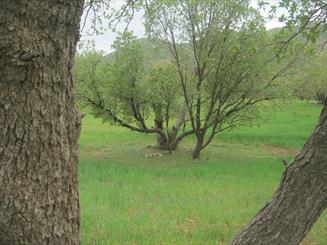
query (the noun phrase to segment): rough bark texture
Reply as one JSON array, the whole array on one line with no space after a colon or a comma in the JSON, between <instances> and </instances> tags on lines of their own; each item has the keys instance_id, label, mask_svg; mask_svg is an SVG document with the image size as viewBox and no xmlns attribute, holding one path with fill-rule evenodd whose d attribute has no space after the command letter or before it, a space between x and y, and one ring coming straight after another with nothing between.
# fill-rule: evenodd
<instances>
[{"instance_id":1,"label":"rough bark texture","mask_svg":"<svg viewBox=\"0 0 327 245\"><path fill-rule=\"evenodd\" d=\"M277 245L295 245L300 243L309 231L312 226L327 206L327 109L327 105L325 105L316 129L305 145L300 154L296 156L294 162L285 170L280 186L275 193L272 199L256 216L249 225L240 232L232 242L233 245Z\"/></svg>"},{"instance_id":2,"label":"rough bark texture","mask_svg":"<svg viewBox=\"0 0 327 245\"><path fill-rule=\"evenodd\" d=\"M83 5L83 0L0 0L0 7L0 241L0 245L73 244L79 244L79 198L77 186L77 147L80 128L80 115L75 106L71 68L72 69L76 45L79 35L79 23Z\"/></svg>"}]
</instances>

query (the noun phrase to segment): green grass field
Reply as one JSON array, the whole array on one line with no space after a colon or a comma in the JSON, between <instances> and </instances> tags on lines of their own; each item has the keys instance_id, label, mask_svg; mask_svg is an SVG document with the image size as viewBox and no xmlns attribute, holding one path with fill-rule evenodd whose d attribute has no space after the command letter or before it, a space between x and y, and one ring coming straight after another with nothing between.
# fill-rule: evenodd
<instances>
[{"instance_id":1,"label":"green grass field","mask_svg":"<svg viewBox=\"0 0 327 245\"><path fill-rule=\"evenodd\" d=\"M281 105L276 109L266 109L261 118L254 123L252 127L244 127L219 135L203 153L200 161L192 161L189 152L193 145L192 139L187 139L172 156L163 152L161 158L146 158L147 154L157 152L147 146L155 143L154 135L144 135L104 124L98 119L88 116L84 117L80 146L80 176L79 180L81 204L81 236L82 244L115 244L119 245L132 244L148 245L165 244L228 244L237 231L248 222L253 216L269 199L279 183L283 168L282 159L291 159L301 147L313 129L319 115L320 109L316 104L297 102ZM324 213L303 244L327 245L327 213Z\"/></svg>"}]
</instances>

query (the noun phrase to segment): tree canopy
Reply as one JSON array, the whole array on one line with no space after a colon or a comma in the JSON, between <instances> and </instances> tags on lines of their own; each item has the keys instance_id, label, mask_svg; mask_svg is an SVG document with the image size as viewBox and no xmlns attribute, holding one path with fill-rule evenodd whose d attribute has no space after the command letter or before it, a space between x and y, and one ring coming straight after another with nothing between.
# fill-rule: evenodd
<instances>
[{"instance_id":1,"label":"tree canopy","mask_svg":"<svg viewBox=\"0 0 327 245\"><path fill-rule=\"evenodd\" d=\"M272 53L270 45L272 41L265 29L263 19L259 12L250 6L250 2L245 0L233 1L218 1L203 0L199 1L153 1L146 7L146 21L147 33L151 36L164 42L178 71L184 99L187 106L191 126L197 138L197 144L193 153L193 158L198 158L200 151L208 145L216 134L224 130L249 123L257 114L257 103L266 100L270 100L281 97L277 79L280 74L274 73L277 67L270 60ZM209 136L205 139L207 132Z\"/></svg>"}]
</instances>

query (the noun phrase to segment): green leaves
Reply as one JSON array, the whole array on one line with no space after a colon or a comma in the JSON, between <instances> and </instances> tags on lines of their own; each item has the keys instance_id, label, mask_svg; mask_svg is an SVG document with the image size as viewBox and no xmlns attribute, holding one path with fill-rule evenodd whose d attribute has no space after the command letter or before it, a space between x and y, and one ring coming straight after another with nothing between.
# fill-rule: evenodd
<instances>
[{"instance_id":1,"label":"green leaves","mask_svg":"<svg viewBox=\"0 0 327 245\"><path fill-rule=\"evenodd\" d=\"M326 70L327 62L327 50L326 50L320 54L313 55L305 64L298 68L293 79L293 86L295 91L295 95L302 99L317 100L318 104L324 102L327 97L327 68ZM323 99L323 101L319 100Z\"/></svg>"},{"instance_id":2,"label":"green leaves","mask_svg":"<svg viewBox=\"0 0 327 245\"><path fill-rule=\"evenodd\" d=\"M287 14L283 14L279 17L279 21L284 22L287 29L292 31L294 35L301 35L307 39L308 41L313 43L317 42L319 34L327 30L327 20L326 15L327 7L326 2L322 1L304 0L283 0L279 2L278 9L281 12L287 12ZM292 41L294 39L289 37L289 40L285 40L288 42ZM277 8L275 5L274 9L277 10Z\"/></svg>"},{"instance_id":3,"label":"green leaves","mask_svg":"<svg viewBox=\"0 0 327 245\"><path fill-rule=\"evenodd\" d=\"M268 64L272 53L270 40L264 26L263 18L256 9L252 8L249 0L241 0L231 1L227 0L215 1L211 0L187 1L169 1L153 0L146 14L147 31L149 36L162 40L165 44L178 73L178 77L184 100L187 106L192 129L199 134L211 131L208 141L205 146L210 143L214 135L222 130L249 123L257 115L255 103L277 97L281 84L276 84L274 76L276 64ZM261 1L262 7L268 3Z\"/></svg>"},{"instance_id":4,"label":"green leaves","mask_svg":"<svg viewBox=\"0 0 327 245\"><path fill-rule=\"evenodd\" d=\"M153 98L151 101L152 106L155 112L158 108L162 109L161 114L169 114L168 117L175 117L176 114L180 109L182 102L181 94L182 94L177 71L174 65L172 65L169 61L165 60L161 60L153 65L150 69L147 75L146 79L148 83L146 87L150 89L153 93Z\"/></svg>"},{"instance_id":5,"label":"green leaves","mask_svg":"<svg viewBox=\"0 0 327 245\"><path fill-rule=\"evenodd\" d=\"M77 88L77 94L80 104L88 108L95 117L100 117L105 121L126 127L140 130L142 132L147 131L149 127L146 124L148 117L157 113L159 108L161 114L165 116L166 120L173 119L180 106L184 102L180 99L181 91L176 70L168 60L163 59L158 61L159 55L153 60L153 54L143 50L150 47L144 45L151 45L156 46L155 42L137 40L133 34L128 32L119 33L114 43L115 52L108 55L91 49L85 51L76 57L75 76ZM157 48L152 47L154 51Z\"/></svg>"}]
</instances>

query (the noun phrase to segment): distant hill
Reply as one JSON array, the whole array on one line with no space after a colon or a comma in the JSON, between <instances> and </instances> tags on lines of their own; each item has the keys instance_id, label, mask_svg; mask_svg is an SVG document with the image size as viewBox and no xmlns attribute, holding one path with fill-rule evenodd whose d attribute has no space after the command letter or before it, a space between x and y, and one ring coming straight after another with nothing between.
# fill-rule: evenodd
<instances>
[{"instance_id":1,"label":"distant hill","mask_svg":"<svg viewBox=\"0 0 327 245\"><path fill-rule=\"evenodd\" d=\"M146 57L148 62L152 64L157 62L161 60L166 60L170 59L170 55L163 41L146 38L141 38L136 40L136 42L140 43L140 45L142 48L144 52L145 57ZM113 52L108 54L107 56L109 60L112 59L113 55L115 51Z\"/></svg>"},{"instance_id":2,"label":"distant hill","mask_svg":"<svg viewBox=\"0 0 327 245\"><path fill-rule=\"evenodd\" d=\"M147 57L147 61L151 64L155 63L162 60L170 60L171 58L170 54L164 42L157 39L141 38L136 40L144 50L145 57ZM324 44L324 48L327 48L327 32L323 33L322 32L319 42L318 48L320 49ZM282 28L273 28L268 30L268 33L274 34L278 33L281 29ZM109 59L109 61L112 57L114 52L112 52L107 55ZM186 47L187 47L187 44L181 44Z\"/></svg>"},{"instance_id":3,"label":"distant hill","mask_svg":"<svg viewBox=\"0 0 327 245\"><path fill-rule=\"evenodd\" d=\"M170 54L167 49L167 47L163 41L145 38L142 38L137 40L141 45L142 46L146 57L153 63L157 62L161 60L166 60L170 59Z\"/></svg>"}]
</instances>

